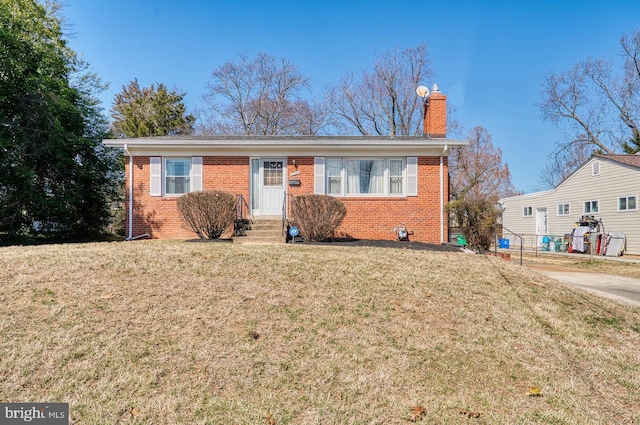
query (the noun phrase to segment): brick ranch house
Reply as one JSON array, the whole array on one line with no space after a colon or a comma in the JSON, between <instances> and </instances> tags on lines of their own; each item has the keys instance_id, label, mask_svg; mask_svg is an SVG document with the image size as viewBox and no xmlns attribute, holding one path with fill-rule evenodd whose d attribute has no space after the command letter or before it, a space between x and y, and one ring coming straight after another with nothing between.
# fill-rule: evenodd
<instances>
[{"instance_id":1,"label":"brick ranch house","mask_svg":"<svg viewBox=\"0 0 640 425\"><path fill-rule=\"evenodd\" d=\"M126 228L130 240L146 234L152 238L192 239L197 236L181 222L176 203L177 198L184 193L203 190L224 190L244 199L251 215L257 218L261 216L282 216L285 200L303 194L326 194L337 197L346 205L347 215L338 231L341 235L362 239L396 239L396 227L402 224L411 232L410 240L431 243L442 243L448 240L448 222L444 208L449 199L448 156L451 148L464 146L467 142L446 139L446 96L435 89L425 103L424 137L409 137L257 136L198 137L187 136L119 139L109 139L102 141L106 146L125 149Z\"/></svg>"}]
</instances>

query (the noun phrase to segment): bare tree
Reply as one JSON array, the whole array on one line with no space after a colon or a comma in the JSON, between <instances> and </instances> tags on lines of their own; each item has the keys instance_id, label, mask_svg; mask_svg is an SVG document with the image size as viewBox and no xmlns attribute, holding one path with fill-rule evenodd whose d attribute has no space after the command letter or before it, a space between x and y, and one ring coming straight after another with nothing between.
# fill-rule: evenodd
<instances>
[{"instance_id":1,"label":"bare tree","mask_svg":"<svg viewBox=\"0 0 640 425\"><path fill-rule=\"evenodd\" d=\"M422 135L422 103L415 93L416 87L430 80L434 75L426 44L417 47L401 50L397 48L381 55L376 58L372 72L363 72L358 78L352 73L345 75L337 85L327 89L326 97L334 116L334 123L340 133L350 133L354 131L362 135Z\"/></svg>"},{"instance_id":2,"label":"bare tree","mask_svg":"<svg viewBox=\"0 0 640 425\"><path fill-rule=\"evenodd\" d=\"M203 96L206 106L201 112L199 132L205 134L232 135L273 135L316 134L327 123L322 114L314 115L320 110L301 98L302 93L309 90L310 86L308 78L301 74L295 65L283 58L279 60L266 54L260 54L254 59L249 59L247 55L242 54L238 63L229 62L214 70L210 81L207 86L208 92Z\"/></svg>"},{"instance_id":3,"label":"bare tree","mask_svg":"<svg viewBox=\"0 0 640 425\"><path fill-rule=\"evenodd\" d=\"M564 140L558 142L550 160L554 171L566 174L569 167L570 172L593 153L615 153L620 152L635 153L640 150L640 82L640 29L629 35L624 34L620 40L621 52L624 63L623 69L617 69L613 60L599 59L582 60L569 70L559 74L552 73L546 76L543 86L543 101L538 105L544 119L555 124L564 131ZM561 181L563 176L557 175L547 183ZM544 176L549 176L550 172L543 172Z\"/></svg>"},{"instance_id":4,"label":"bare tree","mask_svg":"<svg viewBox=\"0 0 640 425\"><path fill-rule=\"evenodd\" d=\"M482 127L476 127L468 133L468 144L464 147L453 152L449 159L451 190L452 200L446 207L454 220L455 224L465 236L469 246L480 249L488 249L494 237L498 215L498 211L495 205L500 198L517 194L512 183L508 165L502 163L502 152L492 144L491 137L487 130Z\"/></svg>"},{"instance_id":5,"label":"bare tree","mask_svg":"<svg viewBox=\"0 0 640 425\"><path fill-rule=\"evenodd\" d=\"M478 126L470 131L467 138L468 143L465 147L453 152L450 157L451 189L453 198L458 199L482 198L494 203L503 197L514 195L516 191L512 183L508 164L502 162L502 151L493 145L491 136L485 128Z\"/></svg>"}]
</instances>

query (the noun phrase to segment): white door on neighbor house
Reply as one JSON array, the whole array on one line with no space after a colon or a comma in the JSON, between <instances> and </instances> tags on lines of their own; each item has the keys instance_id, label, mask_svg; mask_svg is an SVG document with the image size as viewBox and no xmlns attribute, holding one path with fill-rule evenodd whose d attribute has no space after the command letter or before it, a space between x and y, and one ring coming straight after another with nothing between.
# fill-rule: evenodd
<instances>
[{"instance_id":1,"label":"white door on neighbor house","mask_svg":"<svg viewBox=\"0 0 640 425\"><path fill-rule=\"evenodd\" d=\"M547 235L548 229L548 225L547 221L548 219L547 212L547 208L546 207L542 208L536 208L536 228L537 242L538 246L542 241L542 238Z\"/></svg>"},{"instance_id":2,"label":"white door on neighbor house","mask_svg":"<svg viewBox=\"0 0 640 425\"><path fill-rule=\"evenodd\" d=\"M259 211L260 215L281 215L283 210L283 205L285 193L285 188L286 160L283 158L260 158L260 179L260 190Z\"/></svg>"}]
</instances>

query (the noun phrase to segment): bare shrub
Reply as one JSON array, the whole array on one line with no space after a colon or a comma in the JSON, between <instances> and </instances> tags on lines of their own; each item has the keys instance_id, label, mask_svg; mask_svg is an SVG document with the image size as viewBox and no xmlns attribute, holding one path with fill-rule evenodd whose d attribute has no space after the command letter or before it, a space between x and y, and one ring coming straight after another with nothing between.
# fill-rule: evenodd
<instances>
[{"instance_id":1,"label":"bare shrub","mask_svg":"<svg viewBox=\"0 0 640 425\"><path fill-rule=\"evenodd\" d=\"M291 209L293 220L305 240L310 241L322 241L330 239L334 237L335 231L340 225L346 214L346 208L341 201L331 196L325 195L301 195L293 198L291 205Z\"/></svg>"},{"instance_id":2,"label":"bare shrub","mask_svg":"<svg viewBox=\"0 0 640 425\"><path fill-rule=\"evenodd\" d=\"M179 211L185 223L197 234L200 239L218 239L234 222L236 214L236 204L234 195L230 193L222 191L205 191L201 192L194 192L186 194L178 198L177 205Z\"/></svg>"}]
</instances>

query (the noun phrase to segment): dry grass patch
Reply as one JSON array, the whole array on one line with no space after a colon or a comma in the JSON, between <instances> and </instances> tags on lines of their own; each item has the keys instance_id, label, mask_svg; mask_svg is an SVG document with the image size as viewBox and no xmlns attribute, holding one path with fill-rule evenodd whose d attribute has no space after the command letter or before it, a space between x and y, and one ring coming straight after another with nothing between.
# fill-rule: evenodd
<instances>
[{"instance_id":1,"label":"dry grass patch","mask_svg":"<svg viewBox=\"0 0 640 425\"><path fill-rule=\"evenodd\" d=\"M5 401L69 401L72 415L81 424L398 424L407 423L550 424L634 423L640 421L640 354L640 310L573 290L529 270L495 258L397 249L302 246L257 246L212 243L142 242L0 248L0 400ZM527 395L532 387L541 389L541 397Z\"/></svg>"},{"instance_id":2,"label":"dry grass patch","mask_svg":"<svg viewBox=\"0 0 640 425\"><path fill-rule=\"evenodd\" d=\"M591 256L587 254L560 255L546 254L537 255L526 253L523 257L523 261L530 263L536 263L547 264L578 269L591 272L611 274L630 277L640 279L640 267L637 262L618 261L597 256L591 262ZM520 257L513 255L514 261Z\"/></svg>"}]
</instances>

